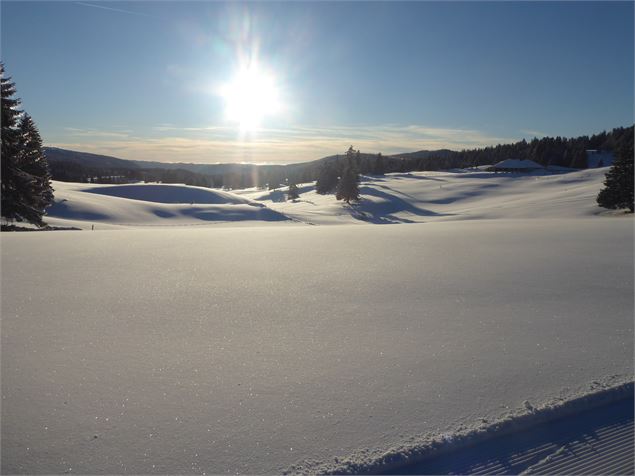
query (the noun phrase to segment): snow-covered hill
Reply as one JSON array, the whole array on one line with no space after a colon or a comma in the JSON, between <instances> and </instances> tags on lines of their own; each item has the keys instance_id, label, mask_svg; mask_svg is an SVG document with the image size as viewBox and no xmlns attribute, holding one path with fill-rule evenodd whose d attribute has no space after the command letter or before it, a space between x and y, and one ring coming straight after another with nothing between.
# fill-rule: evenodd
<instances>
[{"instance_id":1,"label":"snow-covered hill","mask_svg":"<svg viewBox=\"0 0 635 476\"><path fill-rule=\"evenodd\" d=\"M143 226L185 226L215 224L228 224L246 226L255 224L293 223L289 218L255 201L224 191L183 185L157 184L97 185L60 182L53 182L55 193L55 202L47 211L46 223L59 226L72 226L89 230L94 225L97 229L124 228Z\"/></svg>"},{"instance_id":2,"label":"snow-covered hill","mask_svg":"<svg viewBox=\"0 0 635 476\"><path fill-rule=\"evenodd\" d=\"M479 171L431 172L392 174L382 177L363 177L360 186L362 198L360 203L349 206L335 200L333 195L317 195L312 184L299 185L300 199L294 202L285 201L286 190L266 191L252 189L230 192L180 185L151 184L111 185L95 185L54 182L56 202L48 211L47 221L54 225L70 225L87 228L98 223L99 228L120 226L227 225L298 223L322 224L409 223L448 220L510 218L565 218L595 215L603 211L594 203L608 169L592 169L564 174L497 174Z\"/></svg>"},{"instance_id":3,"label":"snow-covered hill","mask_svg":"<svg viewBox=\"0 0 635 476\"><path fill-rule=\"evenodd\" d=\"M389 174L384 177L364 177L360 185L362 200L358 205L347 207L335 201L333 195L318 195L311 184L299 187L301 195L297 203L283 202L283 191L265 192L254 191L243 195L256 200L260 200L270 208L299 220L320 224L365 222L374 223L407 223L449 220L511 218L562 218L595 215L603 211L594 203L608 169L604 168L579 171L563 174L522 174L494 173L462 170L451 172L420 172L400 174Z\"/></svg>"}]
</instances>

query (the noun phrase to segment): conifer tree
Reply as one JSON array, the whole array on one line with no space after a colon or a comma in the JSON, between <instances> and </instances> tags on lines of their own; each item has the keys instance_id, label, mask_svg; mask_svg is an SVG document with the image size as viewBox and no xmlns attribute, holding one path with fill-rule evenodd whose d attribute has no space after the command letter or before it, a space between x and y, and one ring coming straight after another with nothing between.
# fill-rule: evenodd
<instances>
[{"instance_id":1,"label":"conifer tree","mask_svg":"<svg viewBox=\"0 0 635 476\"><path fill-rule=\"evenodd\" d=\"M316 192L319 194L325 194L333 192L337 185L338 181L338 175L336 169L331 162L324 162L320 168L318 178L316 182Z\"/></svg>"},{"instance_id":2,"label":"conifer tree","mask_svg":"<svg viewBox=\"0 0 635 476\"><path fill-rule=\"evenodd\" d=\"M287 196L288 200L295 200L299 198L299 194L297 186L294 182L289 185Z\"/></svg>"},{"instance_id":3,"label":"conifer tree","mask_svg":"<svg viewBox=\"0 0 635 476\"><path fill-rule=\"evenodd\" d=\"M38 130L33 120L28 114L24 114L19 125L21 148L19 156L19 167L29 178L29 186L23 198L23 217L28 221L43 226L42 217L46 208L53 203L53 190L50 183L50 175L48 163L42 149L42 141Z\"/></svg>"},{"instance_id":4,"label":"conifer tree","mask_svg":"<svg viewBox=\"0 0 635 476\"><path fill-rule=\"evenodd\" d=\"M625 137L617 152L617 156L613 165L606 174L606 179L604 183L606 187L599 192L597 199L597 203L602 207L610 209L623 209L627 208L633 213L635 209L634 202L634 157L633 134L631 133Z\"/></svg>"},{"instance_id":5,"label":"conifer tree","mask_svg":"<svg viewBox=\"0 0 635 476\"><path fill-rule=\"evenodd\" d=\"M588 167L587 155L586 150L582 149L575 152L571 161L569 167L573 168L584 169Z\"/></svg>"},{"instance_id":6,"label":"conifer tree","mask_svg":"<svg viewBox=\"0 0 635 476\"><path fill-rule=\"evenodd\" d=\"M378 153L375 163L374 171L374 174L379 175L384 175L386 167L385 166L385 161L383 155L380 153Z\"/></svg>"},{"instance_id":7,"label":"conifer tree","mask_svg":"<svg viewBox=\"0 0 635 476\"><path fill-rule=\"evenodd\" d=\"M1 110L1 200L0 209L2 216L8 219L13 219L16 215L15 207L18 202L18 195L21 183L18 166L19 142L18 118L21 112L18 108L20 101L14 97L16 93L15 85L10 78L5 76L4 64L0 63Z\"/></svg>"},{"instance_id":8,"label":"conifer tree","mask_svg":"<svg viewBox=\"0 0 635 476\"><path fill-rule=\"evenodd\" d=\"M0 64L2 103L2 119L1 138L2 142L1 211L2 216L8 220L27 221L40 226L44 225L42 218L45 208L52 203L53 197L48 166L47 162L42 150L42 142L38 131L31 117L18 110L19 100L13 96L16 92L14 83L5 77L4 66Z\"/></svg>"},{"instance_id":9,"label":"conifer tree","mask_svg":"<svg viewBox=\"0 0 635 476\"><path fill-rule=\"evenodd\" d=\"M344 167L341 177L337 185L336 198L338 200L345 200L349 205L351 200L359 200L358 175L356 164L356 160L359 156L359 151L355 152L351 146L347 152L345 160Z\"/></svg>"}]
</instances>

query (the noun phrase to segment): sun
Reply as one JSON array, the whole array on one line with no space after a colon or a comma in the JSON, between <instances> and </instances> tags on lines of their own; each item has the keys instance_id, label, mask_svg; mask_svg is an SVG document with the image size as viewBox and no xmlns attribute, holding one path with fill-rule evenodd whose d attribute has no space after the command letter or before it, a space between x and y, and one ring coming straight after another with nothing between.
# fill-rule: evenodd
<instances>
[{"instance_id":1,"label":"sun","mask_svg":"<svg viewBox=\"0 0 635 476\"><path fill-rule=\"evenodd\" d=\"M225 115L229 121L238 123L242 131L254 131L260 127L264 118L276 114L281 109L281 105L279 93L274 76L270 73L260 69L254 65L240 69L229 83L225 84L221 89L221 95L225 101Z\"/></svg>"}]
</instances>

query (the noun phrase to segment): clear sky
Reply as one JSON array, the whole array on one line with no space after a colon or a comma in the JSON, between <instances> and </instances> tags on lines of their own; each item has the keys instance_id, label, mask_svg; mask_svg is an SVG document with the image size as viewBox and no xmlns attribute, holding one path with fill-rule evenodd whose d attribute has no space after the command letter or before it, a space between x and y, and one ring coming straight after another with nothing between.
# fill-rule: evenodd
<instances>
[{"instance_id":1,"label":"clear sky","mask_svg":"<svg viewBox=\"0 0 635 476\"><path fill-rule=\"evenodd\" d=\"M390 153L447 147L455 150L544 136L576 136L633 124L634 104L633 2L445 2L294 2L272 3L152 2L1 2L1 56L24 104L40 128L45 144L131 159L194 162L298 162L344 152L351 144L363 151Z\"/></svg>"}]
</instances>

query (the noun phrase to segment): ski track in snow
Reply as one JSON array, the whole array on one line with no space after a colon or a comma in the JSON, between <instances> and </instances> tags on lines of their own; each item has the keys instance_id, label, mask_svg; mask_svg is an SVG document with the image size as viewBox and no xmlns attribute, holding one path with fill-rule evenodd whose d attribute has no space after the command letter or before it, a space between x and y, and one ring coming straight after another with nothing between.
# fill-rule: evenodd
<instances>
[{"instance_id":1,"label":"ski track in snow","mask_svg":"<svg viewBox=\"0 0 635 476\"><path fill-rule=\"evenodd\" d=\"M557 399L536 408L515 411L492 423L484 423L479 427L458 431L452 434L424 435L410 443L380 452L363 452L329 462L311 463L290 468L289 473L312 474L520 474L632 474L634 457L633 444L633 381L613 382L606 386L591 386L578 396L563 400Z\"/></svg>"},{"instance_id":2,"label":"ski track in snow","mask_svg":"<svg viewBox=\"0 0 635 476\"><path fill-rule=\"evenodd\" d=\"M50 224L97 225L96 232L2 233L2 473L247 473L380 471L415 456L502 428L520 429L547 408L570 408L623 391L633 376L633 220L626 216L603 216L593 202L606 170L561 175L513 177L481 173L443 173L397 174L364 182L365 200L351 208L305 190L298 203L272 201L269 192L252 190L209 196L208 204L155 202L87 192L87 184L55 184L62 211ZM382 227L364 223L411 222L410 226ZM296 221L355 226L303 226ZM223 215L227 226L190 226L216 222ZM204 218L191 219L194 207Z\"/></svg>"}]
</instances>

